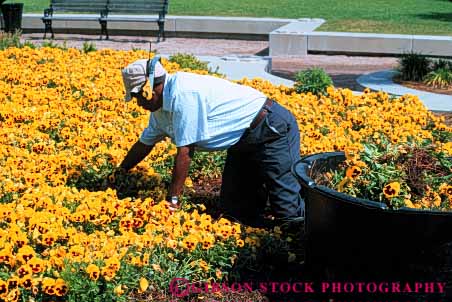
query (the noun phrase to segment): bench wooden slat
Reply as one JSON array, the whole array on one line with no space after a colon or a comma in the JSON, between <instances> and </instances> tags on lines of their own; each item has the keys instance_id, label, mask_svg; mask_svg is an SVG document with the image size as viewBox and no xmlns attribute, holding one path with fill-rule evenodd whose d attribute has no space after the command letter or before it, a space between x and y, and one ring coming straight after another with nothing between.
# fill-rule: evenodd
<instances>
[{"instance_id":1,"label":"bench wooden slat","mask_svg":"<svg viewBox=\"0 0 452 302\"><path fill-rule=\"evenodd\" d=\"M138 8L134 9L126 8L116 7L114 8L110 8L108 9L109 13L120 13L139 14L143 15L157 13L163 12L161 8Z\"/></svg>"},{"instance_id":2,"label":"bench wooden slat","mask_svg":"<svg viewBox=\"0 0 452 302\"><path fill-rule=\"evenodd\" d=\"M63 7L72 6L76 6L88 8L88 9L93 6L100 6L107 7L107 5L105 3L99 2L90 3L86 2L82 2L80 3L52 3L52 6L58 6Z\"/></svg>"},{"instance_id":3,"label":"bench wooden slat","mask_svg":"<svg viewBox=\"0 0 452 302\"><path fill-rule=\"evenodd\" d=\"M147 8L156 9L166 9L165 5L163 4L149 4L137 6L129 6L121 4L110 4L109 6L108 4L108 9L122 8L127 9L149 9Z\"/></svg>"},{"instance_id":4,"label":"bench wooden slat","mask_svg":"<svg viewBox=\"0 0 452 302\"><path fill-rule=\"evenodd\" d=\"M82 12L94 12L98 13L102 10L105 10L107 6L107 0L69 0L71 1L65 0L51 0L51 6L54 11L66 11L75 12L73 11Z\"/></svg>"},{"instance_id":5,"label":"bench wooden slat","mask_svg":"<svg viewBox=\"0 0 452 302\"><path fill-rule=\"evenodd\" d=\"M62 5L60 6L77 5L81 6L85 5L88 7L89 7L93 5L100 5L107 6L107 2L105 1L89 1L83 0L85 1L72 1L68 3L69 2L61 1L56 1L51 3L51 5Z\"/></svg>"},{"instance_id":6,"label":"bench wooden slat","mask_svg":"<svg viewBox=\"0 0 452 302\"><path fill-rule=\"evenodd\" d=\"M98 3L100 4L97 3L93 4L89 4L91 5L85 4L55 4L51 6L54 7L59 7L63 8L68 7L79 7L83 9L88 9L88 10L94 7L101 7L105 8L108 7L104 4Z\"/></svg>"},{"instance_id":7,"label":"bench wooden slat","mask_svg":"<svg viewBox=\"0 0 452 302\"><path fill-rule=\"evenodd\" d=\"M141 22L145 23L150 22L156 22L160 20L158 17L158 16L154 17L155 18L150 17L145 19L141 18L133 18L127 19L127 21L132 22ZM112 17L107 17L105 20L109 22L122 22L125 20L123 19L119 19Z\"/></svg>"},{"instance_id":8,"label":"bench wooden slat","mask_svg":"<svg viewBox=\"0 0 452 302\"><path fill-rule=\"evenodd\" d=\"M163 7L163 6L167 5L167 1L163 0L146 1L140 0L130 1L126 2L118 0L108 0L108 5L109 7L114 6L133 7L138 7L155 6L159 6Z\"/></svg>"},{"instance_id":9,"label":"bench wooden slat","mask_svg":"<svg viewBox=\"0 0 452 302\"><path fill-rule=\"evenodd\" d=\"M102 3L106 5L109 2L106 0L94 0L90 1L86 0L73 0L69 1L65 0L53 0L49 3L53 4L56 3L63 3L67 4L76 3Z\"/></svg>"},{"instance_id":10,"label":"bench wooden slat","mask_svg":"<svg viewBox=\"0 0 452 302\"><path fill-rule=\"evenodd\" d=\"M142 10L142 13L153 12L153 13L157 12L158 13L162 12L163 13L167 13L167 2L163 0L149 1L132 1L126 2L115 0L110 0L108 6L108 10L112 12L126 12L135 13Z\"/></svg>"},{"instance_id":11,"label":"bench wooden slat","mask_svg":"<svg viewBox=\"0 0 452 302\"><path fill-rule=\"evenodd\" d=\"M81 12L99 12L106 9L106 7L104 6L98 5L100 6L89 6L91 7L84 6L73 5L69 6L52 6L52 9L55 11L73 11L75 10Z\"/></svg>"},{"instance_id":12,"label":"bench wooden slat","mask_svg":"<svg viewBox=\"0 0 452 302\"><path fill-rule=\"evenodd\" d=\"M95 14L93 14L91 18L91 16L85 16L81 17L76 15L72 16L68 15L64 16L58 15L54 15L51 19L51 20L58 21L72 20L73 21L94 21L99 20L99 16Z\"/></svg>"},{"instance_id":13,"label":"bench wooden slat","mask_svg":"<svg viewBox=\"0 0 452 302\"><path fill-rule=\"evenodd\" d=\"M106 9L104 8L106 7L93 7L89 9L88 9L85 7L79 7L73 6L75 7L53 7L52 9L55 11L77 11L82 13L83 12L99 12Z\"/></svg>"},{"instance_id":14,"label":"bench wooden slat","mask_svg":"<svg viewBox=\"0 0 452 302\"><path fill-rule=\"evenodd\" d=\"M135 5L152 4L162 4L168 1L163 0L155 0L151 1L141 0L127 1L127 2L119 0L109 0L108 3L109 4L122 4L131 6Z\"/></svg>"},{"instance_id":15,"label":"bench wooden slat","mask_svg":"<svg viewBox=\"0 0 452 302\"><path fill-rule=\"evenodd\" d=\"M62 0L51 1L51 5L85 5L89 7L89 6L94 5L101 5L105 6L107 5L107 1L105 0L97 0L89 1L85 0L77 1L70 1L70 2Z\"/></svg>"},{"instance_id":16,"label":"bench wooden slat","mask_svg":"<svg viewBox=\"0 0 452 302\"><path fill-rule=\"evenodd\" d=\"M64 6L73 5L77 5L81 6L85 5L88 7L94 5L101 5L106 6L108 2L104 1L89 1L83 0L85 1L72 1L68 3L67 1L55 1L50 4L53 5L60 5Z\"/></svg>"}]
</instances>

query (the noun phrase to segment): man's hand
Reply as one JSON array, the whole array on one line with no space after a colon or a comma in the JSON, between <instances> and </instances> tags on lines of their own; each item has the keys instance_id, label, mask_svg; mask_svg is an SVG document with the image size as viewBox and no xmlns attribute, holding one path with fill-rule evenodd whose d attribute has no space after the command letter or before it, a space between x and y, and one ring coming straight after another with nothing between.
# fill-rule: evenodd
<instances>
[{"instance_id":1,"label":"man's hand","mask_svg":"<svg viewBox=\"0 0 452 302\"><path fill-rule=\"evenodd\" d=\"M110 188L121 189L121 183L117 188L117 182L118 176L125 175L128 171L134 167L140 162L149 154L153 147L154 146L149 146L142 143L138 140L132 147L128 152L126 156L122 162L119 167L115 168L107 177L107 178L103 183L104 187Z\"/></svg>"},{"instance_id":2,"label":"man's hand","mask_svg":"<svg viewBox=\"0 0 452 302\"><path fill-rule=\"evenodd\" d=\"M182 194L185 180L188 174L189 167L194 153L194 145L188 145L190 146L177 147L177 153L174 167L173 169L172 180L169 191L169 200L171 204L173 200L177 208L179 205L178 197Z\"/></svg>"}]
</instances>

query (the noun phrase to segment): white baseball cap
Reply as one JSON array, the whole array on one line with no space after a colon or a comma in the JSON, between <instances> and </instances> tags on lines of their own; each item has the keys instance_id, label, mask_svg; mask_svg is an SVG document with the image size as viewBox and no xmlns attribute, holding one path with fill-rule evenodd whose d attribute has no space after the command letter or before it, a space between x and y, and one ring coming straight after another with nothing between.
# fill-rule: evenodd
<instances>
[{"instance_id":1,"label":"white baseball cap","mask_svg":"<svg viewBox=\"0 0 452 302\"><path fill-rule=\"evenodd\" d=\"M148 61L147 59L140 59L130 64L122 70L122 74L124 86L126 91L125 98L126 102L131 101L132 97L131 93L136 93L140 92L141 88L146 82L146 73ZM156 62L155 69L154 78L159 78L165 75L167 72L159 62Z\"/></svg>"}]
</instances>

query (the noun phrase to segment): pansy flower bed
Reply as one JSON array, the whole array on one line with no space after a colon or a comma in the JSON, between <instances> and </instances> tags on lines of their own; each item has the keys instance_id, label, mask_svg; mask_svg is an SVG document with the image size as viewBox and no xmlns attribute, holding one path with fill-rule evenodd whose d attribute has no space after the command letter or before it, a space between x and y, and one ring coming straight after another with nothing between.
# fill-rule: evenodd
<instances>
[{"instance_id":1,"label":"pansy flower bed","mask_svg":"<svg viewBox=\"0 0 452 302\"><path fill-rule=\"evenodd\" d=\"M125 301L132 295L158 295L168 289L168 284L173 277L186 278L192 281L222 280L236 261L238 253L244 249L256 250L265 232L244 228L225 219L214 220L199 207L189 206L189 200L183 210L172 215L162 200L167 188L166 180L175 148L168 140L158 144L147 158L130 173L108 181L119 184L113 190L105 185L106 179L120 162L147 124L149 114L133 103L123 103L124 93L120 70L136 59L149 57L145 51L115 51L109 49L86 53L76 49L37 48L9 48L0 54L0 114L0 299L7 301ZM326 96L298 94L291 88L273 85L260 79L244 79L238 82L259 89L291 110L298 119L301 138L300 152L304 154L363 147L362 142L377 133L385 133L393 143L428 139L450 154L451 146L439 133L449 133L450 129L424 107L416 96L390 98L386 93L365 91L363 95L355 95L349 90L329 88ZM164 67L171 73L179 69L177 64L163 60ZM206 175L201 171L194 171L193 175Z\"/></svg>"}]
</instances>

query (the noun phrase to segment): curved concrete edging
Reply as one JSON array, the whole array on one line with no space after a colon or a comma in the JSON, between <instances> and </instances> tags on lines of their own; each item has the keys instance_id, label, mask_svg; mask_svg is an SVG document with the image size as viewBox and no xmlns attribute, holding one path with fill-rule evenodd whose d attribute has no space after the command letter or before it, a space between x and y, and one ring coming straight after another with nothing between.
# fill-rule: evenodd
<instances>
[{"instance_id":1,"label":"curved concrete edging","mask_svg":"<svg viewBox=\"0 0 452 302\"><path fill-rule=\"evenodd\" d=\"M407 94L417 95L423 103L429 110L438 111L452 111L452 96L448 95L433 93L412 89L395 83L392 79L396 72L395 70L386 70L367 74L358 77L357 81L361 86L370 88L370 89L378 91L384 91L391 94L399 96Z\"/></svg>"}]
</instances>

